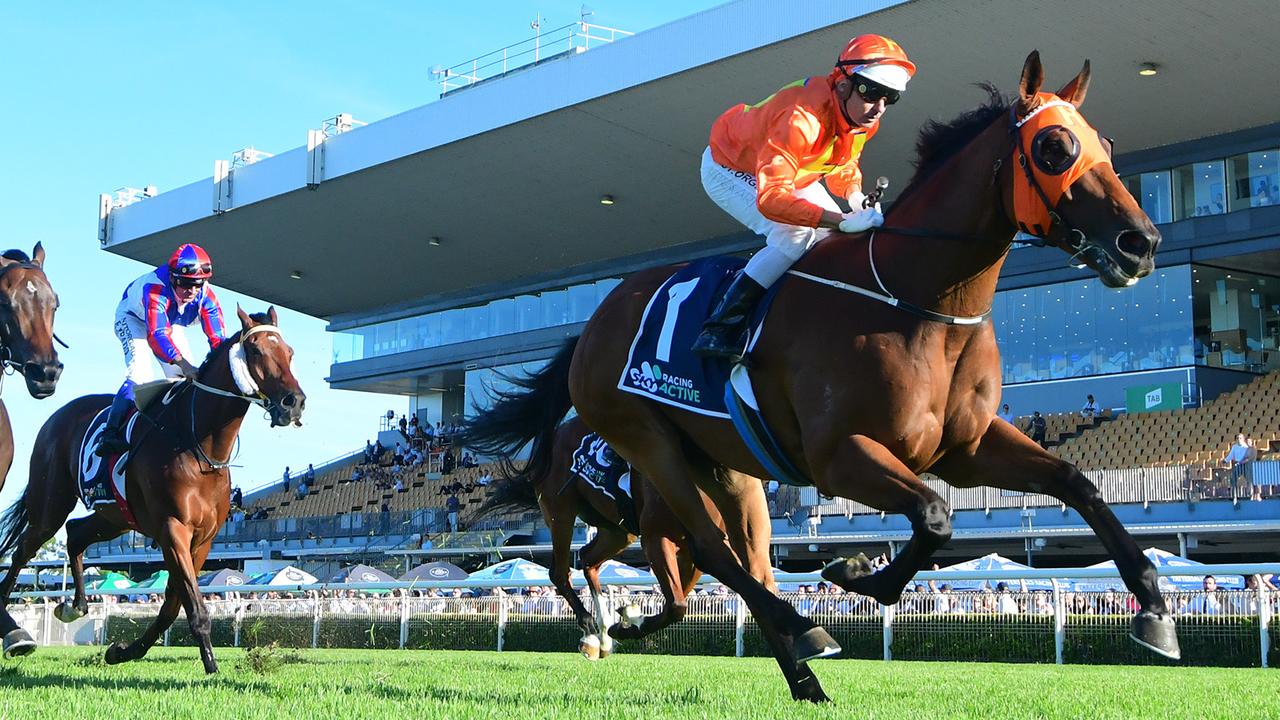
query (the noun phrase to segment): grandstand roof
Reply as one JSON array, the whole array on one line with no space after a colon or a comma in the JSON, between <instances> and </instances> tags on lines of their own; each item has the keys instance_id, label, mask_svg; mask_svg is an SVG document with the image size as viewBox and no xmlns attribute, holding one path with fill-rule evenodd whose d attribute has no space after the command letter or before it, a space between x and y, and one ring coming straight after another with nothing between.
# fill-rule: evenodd
<instances>
[{"instance_id":1,"label":"grandstand roof","mask_svg":"<svg viewBox=\"0 0 1280 720\"><path fill-rule=\"evenodd\" d=\"M1169 0L1117 7L1104 0L1030 4L1017 0L980 3L799 0L792 3L746 0L712 9L621 41L474 86L427 105L332 138L325 144L325 181L311 192L306 187L304 146L234 171L234 209L215 216L209 178L114 211L108 251L156 264L179 242L198 240L218 255L220 284L341 324L424 302L475 300L547 284L573 266L590 276L638 254L739 232L740 228L703 197L695 167L713 117L736 101L754 101L794 78L821 72L848 36L871 30L893 36L907 48L922 70L865 156L868 174L887 174L899 190L908 179L916 129L929 117L945 119L975 105L983 97L970 83L987 79L1011 91L1028 50L1039 48L1054 88L1072 77L1086 57L1092 60L1095 80L1086 105L1087 116L1126 152L1272 123L1280 114L1280 97L1253 79L1280 77L1280 57L1273 48L1272 3L1262 0L1209 4ZM1139 77L1142 62L1159 63L1159 75ZM604 193L618 199L610 208L598 203ZM339 283L350 277L378 282Z\"/></svg>"}]
</instances>

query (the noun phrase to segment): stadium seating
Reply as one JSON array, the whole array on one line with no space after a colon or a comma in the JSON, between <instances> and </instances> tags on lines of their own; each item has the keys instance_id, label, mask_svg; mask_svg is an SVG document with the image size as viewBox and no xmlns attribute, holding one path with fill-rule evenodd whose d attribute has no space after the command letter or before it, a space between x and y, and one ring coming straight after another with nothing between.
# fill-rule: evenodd
<instances>
[{"instance_id":1,"label":"stadium seating","mask_svg":"<svg viewBox=\"0 0 1280 720\"><path fill-rule=\"evenodd\" d=\"M1220 464L1228 447L1238 432L1250 433L1257 440L1260 456L1270 453L1280 436L1276 430L1280 425L1280 373L1270 373L1198 407L1181 410L1123 414L1095 431L1066 439L1049 450L1084 470L1179 465Z\"/></svg>"}]
</instances>

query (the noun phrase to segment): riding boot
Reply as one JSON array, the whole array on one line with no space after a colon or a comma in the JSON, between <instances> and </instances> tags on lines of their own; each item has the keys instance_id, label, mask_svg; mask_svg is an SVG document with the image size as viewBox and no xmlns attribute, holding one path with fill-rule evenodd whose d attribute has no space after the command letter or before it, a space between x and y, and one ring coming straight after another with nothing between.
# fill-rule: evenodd
<instances>
[{"instance_id":1,"label":"riding boot","mask_svg":"<svg viewBox=\"0 0 1280 720\"><path fill-rule=\"evenodd\" d=\"M744 352L742 336L755 305L766 292L766 288L744 272L739 271L720 302L703 325L702 331L692 346L692 352L704 358L721 358L736 361Z\"/></svg>"},{"instance_id":2,"label":"riding boot","mask_svg":"<svg viewBox=\"0 0 1280 720\"><path fill-rule=\"evenodd\" d=\"M121 453L129 450L129 444L124 432L124 422L129 407L133 401L126 393L121 392L114 397L111 405L106 424L94 453L100 457L105 457L113 453Z\"/></svg>"}]
</instances>

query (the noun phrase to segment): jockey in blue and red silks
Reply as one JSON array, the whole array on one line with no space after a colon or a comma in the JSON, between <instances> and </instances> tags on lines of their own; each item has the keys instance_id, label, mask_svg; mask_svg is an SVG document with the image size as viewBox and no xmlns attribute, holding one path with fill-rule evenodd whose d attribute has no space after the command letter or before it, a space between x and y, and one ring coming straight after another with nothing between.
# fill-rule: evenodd
<instances>
[{"instance_id":1,"label":"jockey in blue and red silks","mask_svg":"<svg viewBox=\"0 0 1280 720\"><path fill-rule=\"evenodd\" d=\"M122 425L128 408L134 401L134 389L136 385L159 379L149 357L154 356L160 363L165 376L194 378L198 368L191 362L190 353L182 328L199 321L212 349L217 347L226 337L221 308L212 288L206 284L212 276L212 263L207 253L195 244L184 244L175 251L167 263L133 281L126 289L116 311L114 329L122 345L127 369L127 377L113 400L107 422L96 452L101 455L128 450L128 445Z\"/></svg>"}]
</instances>

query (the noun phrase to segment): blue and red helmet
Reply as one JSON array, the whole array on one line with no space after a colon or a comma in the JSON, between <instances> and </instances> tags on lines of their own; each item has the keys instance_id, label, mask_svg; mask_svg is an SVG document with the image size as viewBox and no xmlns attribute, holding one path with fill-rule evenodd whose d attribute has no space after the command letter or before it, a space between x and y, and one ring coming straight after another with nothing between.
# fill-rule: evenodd
<instances>
[{"instance_id":1,"label":"blue and red helmet","mask_svg":"<svg viewBox=\"0 0 1280 720\"><path fill-rule=\"evenodd\" d=\"M171 276L192 279L209 279L212 275L212 264L209 256L204 249L197 245L188 243L178 247L169 260L168 265Z\"/></svg>"}]
</instances>

